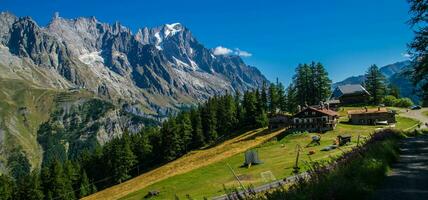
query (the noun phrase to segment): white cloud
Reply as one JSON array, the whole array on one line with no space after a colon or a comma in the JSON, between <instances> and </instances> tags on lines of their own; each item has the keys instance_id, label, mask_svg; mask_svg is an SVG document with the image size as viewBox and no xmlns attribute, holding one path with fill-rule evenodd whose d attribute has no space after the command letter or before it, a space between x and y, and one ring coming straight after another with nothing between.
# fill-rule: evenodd
<instances>
[{"instance_id":1,"label":"white cloud","mask_svg":"<svg viewBox=\"0 0 428 200\"><path fill-rule=\"evenodd\" d=\"M408 53L402 53L401 55L406 58L410 58L412 56Z\"/></svg>"},{"instance_id":2,"label":"white cloud","mask_svg":"<svg viewBox=\"0 0 428 200\"><path fill-rule=\"evenodd\" d=\"M251 57L252 55L252 54L246 51L241 50L237 48L235 50L235 54L242 57Z\"/></svg>"},{"instance_id":3,"label":"white cloud","mask_svg":"<svg viewBox=\"0 0 428 200\"><path fill-rule=\"evenodd\" d=\"M228 55L232 53L233 51L230 49L220 46L219 46L215 48L213 53L215 54L213 55Z\"/></svg>"},{"instance_id":4,"label":"white cloud","mask_svg":"<svg viewBox=\"0 0 428 200\"><path fill-rule=\"evenodd\" d=\"M243 57L248 57L252 56L252 54L246 51L240 50L239 48L235 48L234 50L221 46L217 46L219 47L214 48L213 54L217 56L218 55L237 55Z\"/></svg>"}]
</instances>

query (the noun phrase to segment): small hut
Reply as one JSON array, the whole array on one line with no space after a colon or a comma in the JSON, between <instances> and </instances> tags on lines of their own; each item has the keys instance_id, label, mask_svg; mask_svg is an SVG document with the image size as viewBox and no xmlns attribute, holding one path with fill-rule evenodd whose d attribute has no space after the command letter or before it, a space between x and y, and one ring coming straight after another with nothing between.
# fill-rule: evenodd
<instances>
[{"instance_id":1,"label":"small hut","mask_svg":"<svg viewBox=\"0 0 428 200\"><path fill-rule=\"evenodd\" d=\"M258 152L254 150L250 150L245 153L245 161L243 165L246 166L250 167L252 165L262 164L262 163L259 158L258 153Z\"/></svg>"}]
</instances>

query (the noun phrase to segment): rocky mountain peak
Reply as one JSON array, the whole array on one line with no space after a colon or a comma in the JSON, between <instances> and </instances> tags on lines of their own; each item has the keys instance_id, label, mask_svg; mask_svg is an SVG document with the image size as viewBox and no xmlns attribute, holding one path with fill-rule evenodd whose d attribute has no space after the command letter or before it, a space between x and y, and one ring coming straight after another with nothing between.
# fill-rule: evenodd
<instances>
[{"instance_id":1,"label":"rocky mountain peak","mask_svg":"<svg viewBox=\"0 0 428 200\"><path fill-rule=\"evenodd\" d=\"M133 102L139 102L149 109L159 112L163 106L173 109L178 105L206 99L210 96L227 91L241 91L261 86L262 83L267 81L263 75L256 69L245 64L239 56L214 56L211 49L204 47L193 35L189 29L179 23L167 24L153 28L141 28L134 35L129 28L118 22L112 24L102 23L94 17L81 17L74 19L65 19L56 14L46 28L40 27L30 18L16 18L3 12L0 16L2 44L8 47L11 53L23 59L27 57L34 67L42 67L55 70L59 79L53 78L50 82L56 81L64 87L68 85L77 88L84 88L108 99L126 99ZM7 58L6 62L0 61L1 66L8 66ZM32 80L33 76L25 79ZM65 84L63 79L70 82Z\"/></svg>"}]
</instances>

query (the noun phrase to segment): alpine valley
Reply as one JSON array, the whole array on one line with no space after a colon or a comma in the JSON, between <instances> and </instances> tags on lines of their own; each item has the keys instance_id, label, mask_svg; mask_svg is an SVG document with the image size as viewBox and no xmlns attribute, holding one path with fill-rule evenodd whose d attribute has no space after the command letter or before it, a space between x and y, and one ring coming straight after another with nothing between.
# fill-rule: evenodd
<instances>
[{"instance_id":1,"label":"alpine valley","mask_svg":"<svg viewBox=\"0 0 428 200\"><path fill-rule=\"evenodd\" d=\"M159 123L169 115L217 94L239 92L259 87L268 80L254 67L246 65L238 55L214 55L214 51L201 45L186 27L178 23L165 25L154 28L143 28L134 33L128 28L118 23L110 24L102 23L93 17L87 18L65 19L55 15L46 27L42 27L29 17L18 17L4 11L0 16L0 173L7 173L8 161L17 154L22 154L29 159L32 168L40 167L44 157L53 149L64 149L63 153L72 156L83 147L93 147L101 145L125 132L137 132L145 126Z\"/></svg>"}]
</instances>

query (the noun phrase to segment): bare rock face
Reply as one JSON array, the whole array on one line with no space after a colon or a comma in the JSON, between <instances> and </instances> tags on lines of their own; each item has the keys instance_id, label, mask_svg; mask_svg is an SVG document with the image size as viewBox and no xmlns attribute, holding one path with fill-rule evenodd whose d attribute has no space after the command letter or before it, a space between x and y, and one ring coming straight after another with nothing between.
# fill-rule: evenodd
<instances>
[{"instance_id":1,"label":"bare rock face","mask_svg":"<svg viewBox=\"0 0 428 200\"><path fill-rule=\"evenodd\" d=\"M246 65L239 56L215 56L212 51L200 44L186 27L178 23L165 25L153 28L141 28L134 35L130 29L118 23L108 24L100 22L93 17L87 18L65 19L55 15L46 27L41 27L29 17L17 17L10 13L2 12L0 16L0 83L8 85L0 88L0 104L9 106L0 109L0 173L7 173L6 160L11 150L16 147L28 157L33 167L39 167L43 160L48 160L53 157L73 157L85 149L91 149L125 133L138 133L144 126L157 124L167 116L176 112L183 106L205 100L214 95L226 92L242 91L259 87L267 80L256 68ZM47 151L54 146L56 151ZM6 144L13 144L6 148Z\"/></svg>"},{"instance_id":2,"label":"bare rock face","mask_svg":"<svg viewBox=\"0 0 428 200\"><path fill-rule=\"evenodd\" d=\"M8 49L12 55L26 61L30 65L54 71L58 75L50 79L59 83L49 85L67 85L72 88L84 88L94 92L102 97L115 100L124 99L133 102L138 102L155 111L158 107L175 108L177 104L195 102L226 91L245 90L258 87L267 79L255 68L248 66L238 56L215 56L212 51L200 44L188 29L179 23L169 24L154 28L141 28L135 35L126 27L117 22L112 25L100 22L93 17L89 18L65 19L56 15L47 27L40 27L29 17L19 18L9 13L0 13L0 42L3 47ZM11 68L5 60L2 65ZM162 102L157 101L158 98L163 98ZM24 77L31 80L32 77Z\"/></svg>"}]
</instances>

